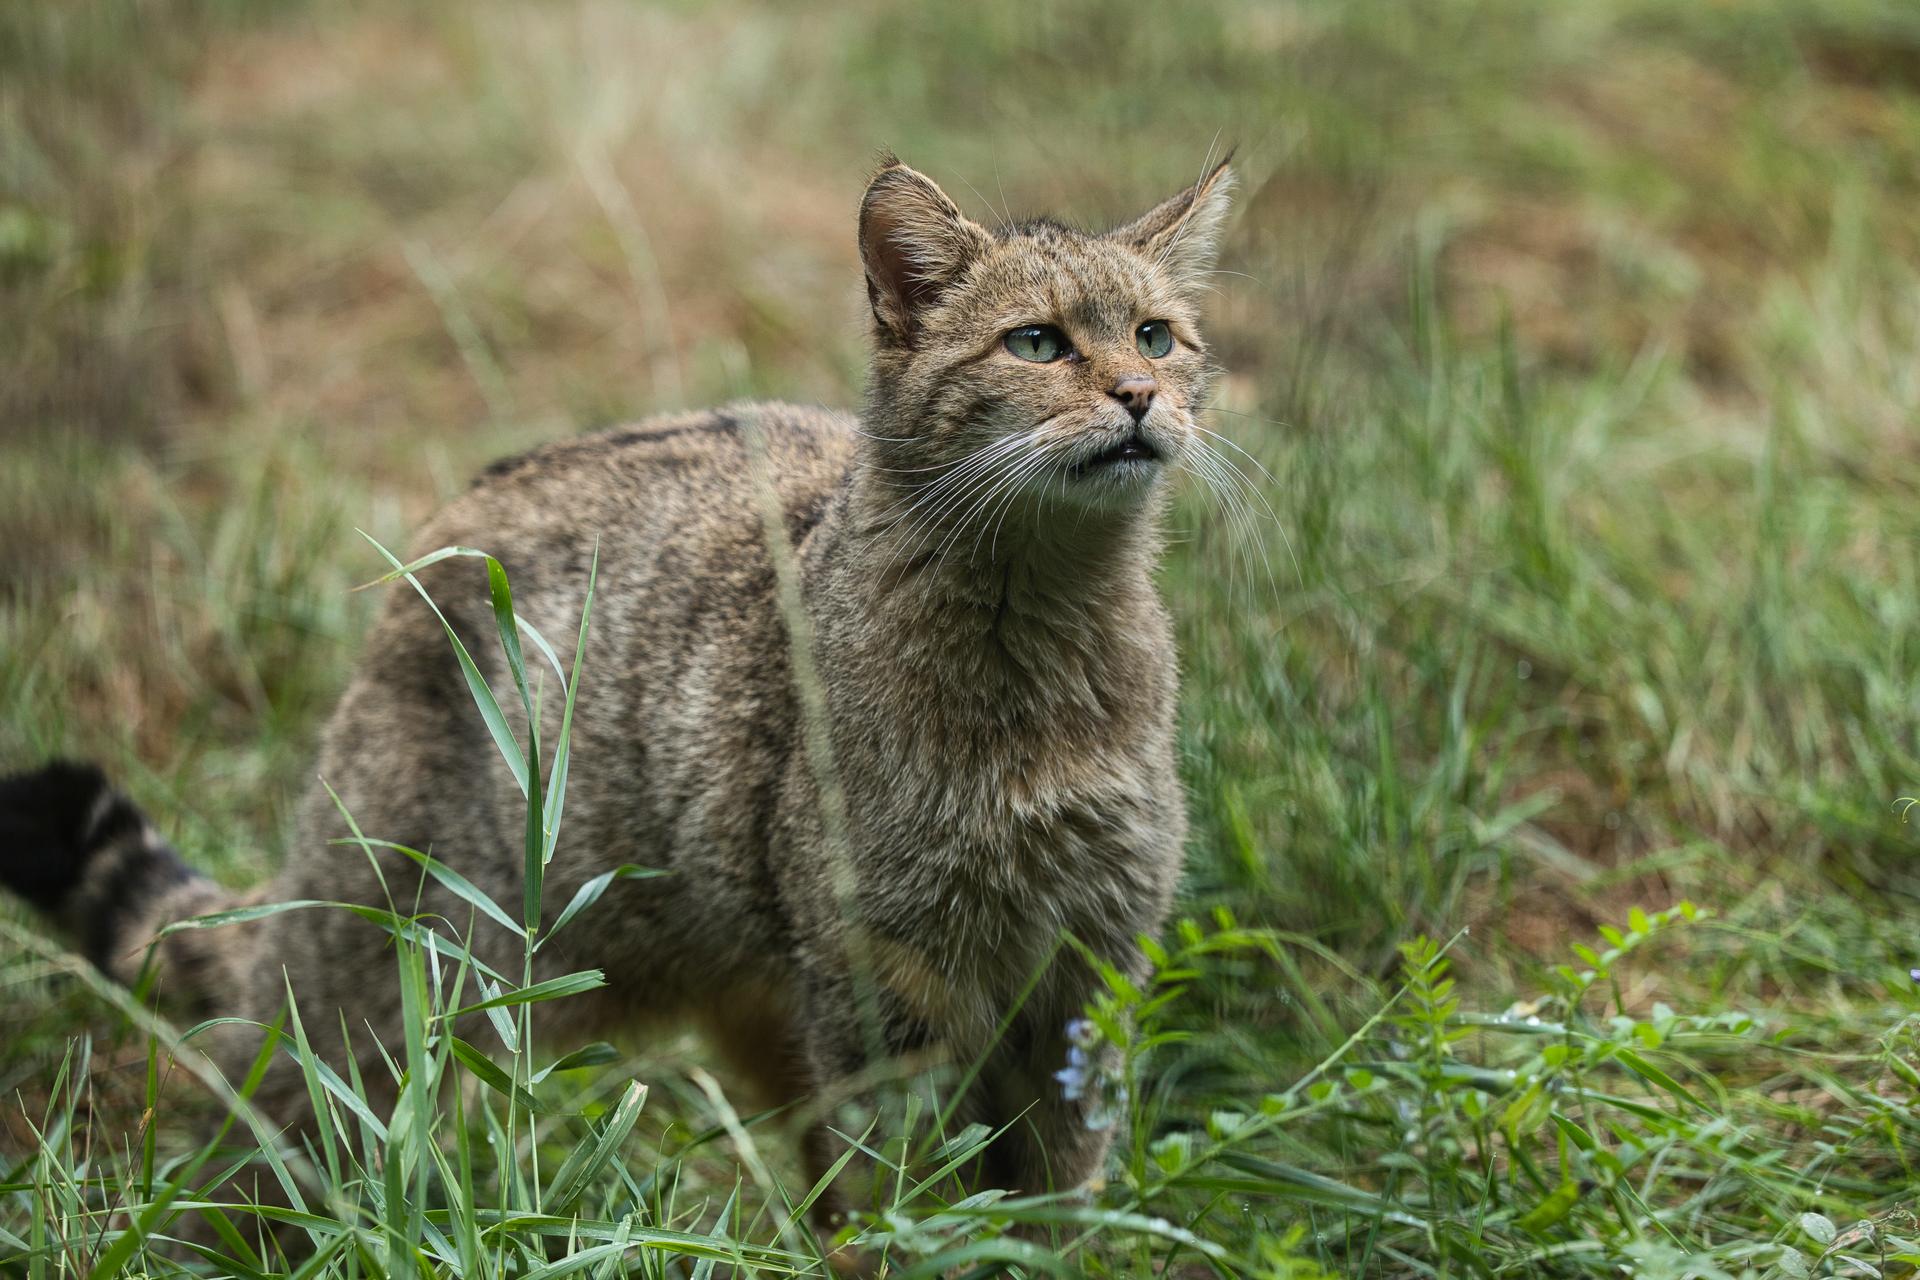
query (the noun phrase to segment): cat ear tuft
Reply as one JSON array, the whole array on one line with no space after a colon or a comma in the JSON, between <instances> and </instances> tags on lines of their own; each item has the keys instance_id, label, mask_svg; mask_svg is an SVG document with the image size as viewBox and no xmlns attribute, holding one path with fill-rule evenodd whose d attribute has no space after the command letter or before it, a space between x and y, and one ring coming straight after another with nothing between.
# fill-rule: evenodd
<instances>
[{"instance_id":1,"label":"cat ear tuft","mask_svg":"<svg viewBox=\"0 0 1920 1280\"><path fill-rule=\"evenodd\" d=\"M987 248L991 237L985 229L970 221L933 181L890 156L870 183L862 203L859 222L860 247L874 316L884 333L910 344L921 312L955 282L971 261Z\"/></svg>"},{"instance_id":2,"label":"cat ear tuft","mask_svg":"<svg viewBox=\"0 0 1920 1280\"><path fill-rule=\"evenodd\" d=\"M1237 178L1231 167L1231 153L1197 183L1164 201L1139 218L1108 233L1108 238L1126 244L1168 268L1175 276L1190 284L1199 284L1212 269Z\"/></svg>"}]
</instances>

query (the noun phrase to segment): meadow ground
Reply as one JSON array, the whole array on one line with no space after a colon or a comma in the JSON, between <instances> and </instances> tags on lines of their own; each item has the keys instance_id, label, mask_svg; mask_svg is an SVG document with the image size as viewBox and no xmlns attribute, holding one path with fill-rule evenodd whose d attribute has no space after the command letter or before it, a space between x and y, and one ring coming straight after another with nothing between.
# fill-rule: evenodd
<instances>
[{"instance_id":1,"label":"meadow ground","mask_svg":"<svg viewBox=\"0 0 1920 1280\"><path fill-rule=\"evenodd\" d=\"M864 338L851 209L881 146L934 174L980 219L1045 210L1099 224L1178 187L1229 141L1245 177L1209 328L1228 375L1206 423L1244 452L1240 502L1183 490L1165 582L1184 644L1183 762L1196 820L1182 913L1153 992L1116 992L1102 1024L1137 1026L1114 1169L1090 1200L951 1201L936 1173L978 1135L870 1134L902 1170L873 1236L896 1274L1643 1276L1908 1275L1920 1261L1918 835L1898 804L1920 778L1920 11L1892 0L1098 4L664 4L28 3L0 9L0 763L66 752L104 760L198 864L240 883L272 866L322 718L378 594L349 591L384 568L356 527L391 545L500 452L653 411L757 395L853 404ZM353 1082L320 1082L338 1129L284 1178L324 1274L787 1274L818 1266L784 1203L805 1197L778 1145L729 1109L690 1040L534 1077L539 1059L468 1060L441 1041L404 1060L448 1102L388 1127L352 1112ZM155 1088L147 1037L8 908L0 985L0 1270L36 1276L164 1272L183 1255L142 1241L218 1177L174 1095L134 1129ZM284 1269L248 1211L229 1209L211 1270L250 1275Z\"/></svg>"}]
</instances>

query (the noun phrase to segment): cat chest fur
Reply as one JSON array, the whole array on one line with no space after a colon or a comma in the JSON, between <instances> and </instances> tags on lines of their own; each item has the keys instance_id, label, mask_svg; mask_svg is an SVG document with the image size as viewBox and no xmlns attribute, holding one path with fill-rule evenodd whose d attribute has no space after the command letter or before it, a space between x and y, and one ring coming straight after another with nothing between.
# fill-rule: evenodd
<instances>
[{"instance_id":1,"label":"cat chest fur","mask_svg":"<svg viewBox=\"0 0 1920 1280\"><path fill-rule=\"evenodd\" d=\"M923 632L945 638L913 651L909 668L893 650L886 679L863 671L857 652L845 655L840 685L859 690L835 715L836 750L848 777L849 813L861 869L874 883L877 922L896 935L951 939L952 960L982 945L1022 964L1069 932L1084 940L1121 941L1158 918L1176 877L1184 820L1170 745L1174 675L1169 648L1153 644L1162 620L1156 609L1134 620L1132 634L1081 633L1076 644L1022 623L1011 629L1027 643L1023 666L982 648L990 642L948 620Z\"/></svg>"}]
</instances>

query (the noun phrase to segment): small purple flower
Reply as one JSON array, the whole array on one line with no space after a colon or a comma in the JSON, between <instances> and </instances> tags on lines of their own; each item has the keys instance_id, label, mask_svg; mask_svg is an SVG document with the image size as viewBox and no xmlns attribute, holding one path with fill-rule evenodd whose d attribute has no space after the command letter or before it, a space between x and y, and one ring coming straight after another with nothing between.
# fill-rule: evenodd
<instances>
[{"instance_id":1,"label":"small purple flower","mask_svg":"<svg viewBox=\"0 0 1920 1280\"><path fill-rule=\"evenodd\" d=\"M1052 1076L1063 1086L1063 1097L1069 1101L1079 1101L1088 1083L1084 1054L1075 1047L1069 1054L1069 1065Z\"/></svg>"},{"instance_id":2,"label":"small purple flower","mask_svg":"<svg viewBox=\"0 0 1920 1280\"><path fill-rule=\"evenodd\" d=\"M1093 1101L1089 1106L1083 1123L1086 1128L1093 1131L1102 1131L1111 1127L1125 1112L1129 1095L1124 1083L1115 1082L1106 1095Z\"/></svg>"},{"instance_id":3,"label":"small purple flower","mask_svg":"<svg viewBox=\"0 0 1920 1280\"><path fill-rule=\"evenodd\" d=\"M1068 1040L1067 1066L1052 1075L1061 1084L1063 1098L1068 1102L1085 1102L1084 1126L1092 1130L1103 1130L1111 1126L1125 1109L1128 1093L1107 1054L1097 1061L1093 1051L1101 1044L1102 1038L1098 1027L1087 1018L1071 1020L1064 1029Z\"/></svg>"}]
</instances>

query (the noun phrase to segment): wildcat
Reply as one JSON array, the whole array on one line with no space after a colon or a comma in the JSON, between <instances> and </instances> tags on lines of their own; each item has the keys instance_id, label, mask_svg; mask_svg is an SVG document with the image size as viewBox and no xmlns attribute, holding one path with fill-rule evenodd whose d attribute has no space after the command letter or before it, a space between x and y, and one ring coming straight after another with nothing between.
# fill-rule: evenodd
<instances>
[{"instance_id":1,"label":"wildcat","mask_svg":"<svg viewBox=\"0 0 1920 1280\"><path fill-rule=\"evenodd\" d=\"M1094 235L1045 219L990 230L970 221L928 177L889 159L867 186L857 226L872 318L872 364L863 414L747 403L559 442L493 465L420 533L419 549L478 545L505 562L519 612L548 634L572 633L597 553L597 585L578 701L564 829L546 879L548 901L564 902L590 877L628 862L669 874L617 882L542 953L546 973L603 968L606 988L559 1004L582 1030L693 1019L771 1102L836 1089L885 1058L929 1052L984 1065L960 1116L1012 1127L988 1148L980 1181L1025 1192L1076 1186L1098 1173L1109 1138L1054 1079L1096 978L1063 935L1131 974L1143 967L1136 938L1161 926L1181 865L1186 814L1173 751L1177 655L1154 580L1169 473L1190 449L1212 369L1195 318L1234 180L1226 164L1124 227ZM344 844L343 806L366 834L428 851L505 904L521 900L523 798L476 713L439 621L410 593L396 590L324 735L314 784L283 872L260 889L236 895L189 870L136 808L93 767L60 762L0 781L0 881L51 915L104 971L126 982L150 961L163 999L193 1015L272 1020L290 983L318 1049L378 1086L400 1012L383 933L347 911L311 910L151 940L167 922L245 903L306 899L387 900L367 852ZM419 574L499 694L509 691L481 569L461 558ZM805 627L783 614L765 497L772 489ZM510 973L522 941L481 919L475 953ZM306 1101L296 1072L269 1075L264 1104L292 1120ZM467 907L429 881L419 909L466 921ZM834 1158L830 1134L816 1124L802 1140L815 1176ZM417 868L392 858L388 881L416 885ZM255 1048L231 1041L233 1078ZM795 660L798 632L809 633L810 671Z\"/></svg>"}]
</instances>

